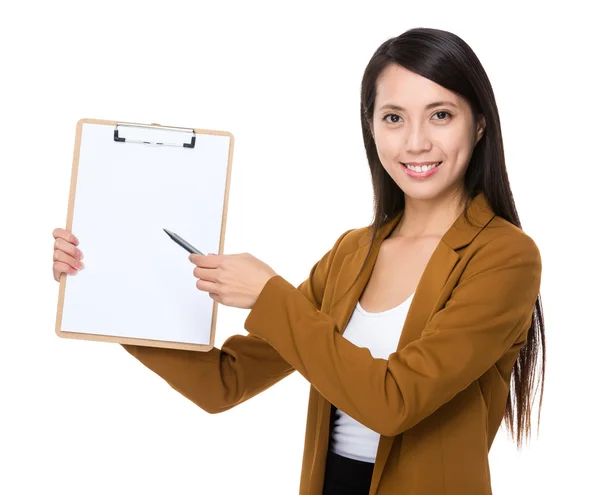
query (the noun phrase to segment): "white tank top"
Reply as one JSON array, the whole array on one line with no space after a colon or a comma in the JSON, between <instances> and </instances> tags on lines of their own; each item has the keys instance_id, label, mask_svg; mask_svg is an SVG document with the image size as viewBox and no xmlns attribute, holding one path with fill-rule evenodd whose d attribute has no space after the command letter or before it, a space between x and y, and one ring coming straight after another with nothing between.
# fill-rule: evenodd
<instances>
[{"instance_id":1,"label":"white tank top","mask_svg":"<svg viewBox=\"0 0 600 495\"><path fill-rule=\"evenodd\" d=\"M342 336L357 346L368 348L374 358L382 358L387 360L390 354L396 351L399 339L414 293L410 297L398 306L382 312L372 313L365 311L358 302ZM331 436L331 450L339 455L361 461L374 463L380 437L378 433L368 428L338 409L336 415Z\"/></svg>"}]
</instances>

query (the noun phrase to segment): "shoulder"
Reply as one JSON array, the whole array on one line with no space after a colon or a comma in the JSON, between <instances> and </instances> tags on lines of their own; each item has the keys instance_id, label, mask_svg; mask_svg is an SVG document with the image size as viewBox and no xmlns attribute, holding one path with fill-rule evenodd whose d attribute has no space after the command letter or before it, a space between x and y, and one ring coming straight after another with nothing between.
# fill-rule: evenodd
<instances>
[{"instance_id":1,"label":"shoulder","mask_svg":"<svg viewBox=\"0 0 600 495\"><path fill-rule=\"evenodd\" d=\"M345 231L340 235L337 238L333 247L334 252L339 255L343 255L348 254L357 250L363 245L369 242L372 230L371 226L366 226L364 227L353 228Z\"/></svg>"},{"instance_id":2,"label":"shoulder","mask_svg":"<svg viewBox=\"0 0 600 495\"><path fill-rule=\"evenodd\" d=\"M471 244L464 249L463 257L471 261L477 261L491 267L500 264L525 263L534 265L537 269L541 271L541 253L535 241L525 231L499 216L494 216L492 220L480 231Z\"/></svg>"},{"instance_id":3,"label":"shoulder","mask_svg":"<svg viewBox=\"0 0 600 495\"><path fill-rule=\"evenodd\" d=\"M491 244L496 248L507 248L513 250L522 251L522 250L539 253L539 249L535 241L523 230L503 218L496 215L486 226L478 237L480 244Z\"/></svg>"}]
</instances>

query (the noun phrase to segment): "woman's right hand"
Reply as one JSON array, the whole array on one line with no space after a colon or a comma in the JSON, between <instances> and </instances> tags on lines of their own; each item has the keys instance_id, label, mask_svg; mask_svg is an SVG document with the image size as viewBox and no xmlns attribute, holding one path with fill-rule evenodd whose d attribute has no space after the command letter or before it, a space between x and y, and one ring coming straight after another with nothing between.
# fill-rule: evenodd
<instances>
[{"instance_id":1,"label":"woman's right hand","mask_svg":"<svg viewBox=\"0 0 600 495\"><path fill-rule=\"evenodd\" d=\"M81 250L76 247L79 243L76 237L67 230L61 228L57 228L52 232L55 239L53 261L53 275L56 282L60 281L60 276L63 272L72 275L76 275L84 266L80 260L84 257Z\"/></svg>"}]
</instances>

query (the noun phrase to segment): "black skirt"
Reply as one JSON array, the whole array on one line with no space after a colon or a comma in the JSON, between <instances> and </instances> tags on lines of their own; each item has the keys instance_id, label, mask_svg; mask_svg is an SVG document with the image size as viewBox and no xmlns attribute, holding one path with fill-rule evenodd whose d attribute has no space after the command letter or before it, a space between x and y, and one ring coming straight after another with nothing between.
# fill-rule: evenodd
<instances>
[{"instance_id":1,"label":"black skirt","mask_svg":"<svg viewBox=\"0 0 600 495\"><path fill-rule=\"evenodd\" d=\"M329 450L327 457L324 482L323 495L368 495L370 487L374 464L373 463L360 461L341 456Z\"/></svg>"}]
</instances>

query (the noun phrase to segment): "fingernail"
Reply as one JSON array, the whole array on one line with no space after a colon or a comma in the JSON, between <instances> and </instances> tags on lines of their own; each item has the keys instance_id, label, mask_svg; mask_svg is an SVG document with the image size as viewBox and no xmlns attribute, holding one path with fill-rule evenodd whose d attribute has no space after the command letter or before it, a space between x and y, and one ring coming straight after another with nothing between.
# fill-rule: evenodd
<instances>
[{"instance_id":1,"label":"fingernail","mask_svg":"<svg viewBox=\"0 0 600 495\"><path fill-rule=\"evenodd\" d=\"M81 262L79 262L75 265L81 270L84 269L85 265Z\"/></svg>"}]
</instances>

